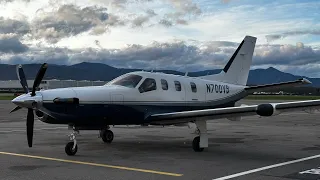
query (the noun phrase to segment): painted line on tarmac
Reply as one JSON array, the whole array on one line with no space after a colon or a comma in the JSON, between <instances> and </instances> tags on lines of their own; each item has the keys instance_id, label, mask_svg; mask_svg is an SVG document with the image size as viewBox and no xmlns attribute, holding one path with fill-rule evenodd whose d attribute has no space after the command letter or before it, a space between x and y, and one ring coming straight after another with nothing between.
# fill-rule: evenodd
<instances>
[{"instance_id":1,"label":"painted line on tarmac","mask_svg":"<svg viewBox=\"0 0 320 180\"><path fill-rule=\"evenodd\" d=\"M300 159L290 161L277 164L272 165L259 168L246 171L230 175L214 179L211 180L225 180L235 178L241 176L250 174L265 170L270 169L287 165L292 164L309 160L313 159L320 158L320 154L318 155L316 155Z\"/></svg>"},{"instance_id":2,"label":"painted line on tarmac","mask_svg":"<svg viewBox=\"0 0 320 180\"><path fill-rule=\"evenodd\" d=\"M183 174L179 174L166 172L151 170L135 168L126 167L122 166L109 165L105 164L92 163L90 162L78 161L63 159L54 158L39 156L30 155L13 153L7 152L0 152L0 154L4 155L8 155L15 156L31 158L38 159L53 161L63 162L75 164L89 165L92 166L104 167L109 168L126 170L140 172L157 174L161 175L174 176L178 177L183 176Z\"/></svg>"}]
</instances>

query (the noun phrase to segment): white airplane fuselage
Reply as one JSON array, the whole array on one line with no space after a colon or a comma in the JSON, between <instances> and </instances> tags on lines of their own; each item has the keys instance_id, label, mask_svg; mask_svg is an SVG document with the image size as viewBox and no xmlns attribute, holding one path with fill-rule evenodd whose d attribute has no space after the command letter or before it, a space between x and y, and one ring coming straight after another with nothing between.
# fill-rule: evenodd
<instances>
[{"instance_id":1,"label":"white airplane fuselage","mask_svg":"<svg viewBox=\"0 0 320 180\"><path fill-rule=\"evenodd\" d=\"M201 78L175 75L161 73L145 72L134 72L123 75L103 86L78 87L54 89L38 91L36 93L37 104L37 108L45 113L36 113L40 120L47 123L60 124L70 124L87 127L92 126L114 125L125 124L149 124L143 120L150 114L174 112L178 111L195 110L223 107L232 107L236 101L246 96L244 89L246 86L237 85L214 81L206 80ZM155 81L155 87L149 91L143 92L139 89L147 78ZM134 87L130 85L130 81L118 85L117 82L129 76L140 77ZM77 98L78 104L63 101L71 98ZM21 97L25 99L26 94ZM18 101L19 97L13 101Z\"/></svg>"}]
</instances>

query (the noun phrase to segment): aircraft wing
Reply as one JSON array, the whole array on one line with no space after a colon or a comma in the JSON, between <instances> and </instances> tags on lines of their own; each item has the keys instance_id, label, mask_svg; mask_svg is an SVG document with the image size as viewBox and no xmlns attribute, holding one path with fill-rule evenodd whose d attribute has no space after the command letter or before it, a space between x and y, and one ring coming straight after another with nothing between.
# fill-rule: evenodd
<instances>
[{"instance_id":1,"label":"aircraft wing","mask_svg":"<svg viewBox=\"0 0 320 180\"><path fill-rule=\"evenodd\" d=\"M300 111L304 111L312 114L316 110L320 110L320 99L318 100L296 101L291 102L275 103L268 103L264 104L234 107L221 108L200 110L165 113L155 114L149 115L146 119L150 124L155 125L167 125L176 124L195 121L196 120L211 120L223 118L231 118L249 116L257 115L262 116L272 116L277 115L283 112Z\"/></svg>"},{"instance_id":2,"label":"aircraft wing","mask_svg":"<svg viewBox=\"0 0 320 180\"><path fill-rule=\"evenodd\" d=\"M273 89L282 88L298 86L301 85L310 84L312 83L308 80L304 78L300 79L298 79L294 81L283 82L281 83L270 84L255 86L250 86L245 88L248 94L252 93L256 91L265 91Z\"/></svg>"}]
</instances>

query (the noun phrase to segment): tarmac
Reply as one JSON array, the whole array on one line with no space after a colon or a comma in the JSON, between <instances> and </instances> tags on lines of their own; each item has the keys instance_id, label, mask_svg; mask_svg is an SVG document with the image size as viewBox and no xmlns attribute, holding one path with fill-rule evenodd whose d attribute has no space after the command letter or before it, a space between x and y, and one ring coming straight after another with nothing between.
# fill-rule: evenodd
<instances>
[{"instance_id":1,"label":"tarmac","mask_svg":"<svg viewBox=\"0 0 320 180\"><path fill-rule=\"evenodd\" d=\"M293 112L271 117L262 118L257 116L246 117L239 121L230 121L226 119L221 119L208 122L209 148L202 152L194 152L192 148L192 140L196 136L194 123L189 127L180 127L172 126L166 127L116 126L111 128L115 136L111 144L104 144L96 131L80 131L80 136L77 137L78 151L75 156L67 156L64 150L66 143L70 141L67 136L70 132L66 126L46 124L35 119L34 143L32 148L28 148L25 123L27 113L25 109L9 114L14 105L7 101L0 101L0 180L7 180L72 180L148 180L162 180L180 179L187 180L191 179L198 180L224 180L228 179L249 180L298 180L313 180L320 179L320 139L319 130L320 124L319 113L309 114L302 112ZM262 101L244 100L237 104L255 104L262 103ZM272 100L263 102L277 102Z\"/></svg>"}]
</instances>

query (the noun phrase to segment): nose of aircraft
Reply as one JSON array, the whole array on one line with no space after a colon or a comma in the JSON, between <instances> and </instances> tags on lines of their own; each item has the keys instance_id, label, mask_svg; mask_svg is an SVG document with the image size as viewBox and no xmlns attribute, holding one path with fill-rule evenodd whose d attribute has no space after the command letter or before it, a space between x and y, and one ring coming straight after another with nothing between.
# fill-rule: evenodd
<instances>
[{"instance_id":1,"label":"nose of aircraft","mask_svg":"<svg viewBox=\"0 0 320 180\"><path fill-rule=\"evenodd\" d=\"M30 93L21 95L13 99L11 102L16 105L21 107L28 108L35 108L37 104L38 103L42 101L42 97L41 93L39 93L37 92L35 96L31 96Z\"/></svg>"}]
</instances>

